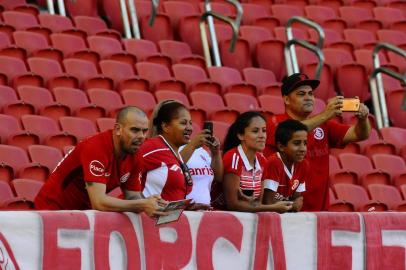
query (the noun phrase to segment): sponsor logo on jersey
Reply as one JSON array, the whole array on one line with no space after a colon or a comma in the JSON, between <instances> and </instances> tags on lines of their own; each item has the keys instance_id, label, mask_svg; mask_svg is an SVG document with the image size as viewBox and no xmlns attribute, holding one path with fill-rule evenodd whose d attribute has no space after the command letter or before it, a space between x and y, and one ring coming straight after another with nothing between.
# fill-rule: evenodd
<instances>
[{"instance_id":1,"label":"sponsor logo on jersey","mask_svg":"<svg viewBox=\"0 0 406 270\"><path fill-rule=\"evenodd\" d=\"M318 127L314 130L314 138L317 140L322 140L324 137L324 130L322 128Z\"/></svg>"},{"instance_id":2,"label":"sponsor logo on jersey","mask_svg":"<svg viewBox=\"0 0 406 270\"><path fill-rule=\"evenodd\" d=\"M130 172L127 172L127 173L122 176L121 175L120 181L121 183L125 183L129 178L130 176Z\"/></svg>"},{"instance_id":3,"label":"sponsor logo on jersey","mask_svg":"<svg viewBox=\"0 0 406 270\"><path fill-rule=\"evenodd\" d=\"M180 170L181 172L181 168L176 164L172 165L170 168L170 170L175 171L176 171Z\"/></svg>"},{"instance_id":4,"label":"sponsor logo on jersey","mask_svg":"<svg viewBox=\"0 0 406 270\"><path fill-rule=\"evenodd\" d=\"M104 165L99 161L98 160L94 160L90 162L89 169L91 174L95 176L103 176L105 169Z\"/></svg>"},{"instance_id":5,"label":"sponsor logo on jersey","mask_svg":"<svg viewBox=\"0 0 406 270\"><path fill-rule=\"evenodd\" d=\"M299 180L295 179L293 182L291 189L293 190L297 189L297 188L299 184Z\"/></svg>"},{"instance_id":6,"label":"sponsor logo on jersey","mask_svg":"<svg viewBox=\"0 0 406 270\"><path fill-rule=\"evenodd\" d=\"M214 174L212 168L208 167L204 167L202 168L189 168L189 171L192 176L195 175L212 175Z\"/></svg>"}]
</instances>

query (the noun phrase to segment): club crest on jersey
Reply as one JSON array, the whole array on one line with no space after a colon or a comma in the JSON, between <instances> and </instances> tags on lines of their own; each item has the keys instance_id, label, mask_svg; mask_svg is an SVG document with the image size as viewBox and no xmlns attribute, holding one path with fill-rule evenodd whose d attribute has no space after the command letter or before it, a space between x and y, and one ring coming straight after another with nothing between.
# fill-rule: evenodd
<instances>
[{"instance_id":1,"label":"club crest on jersey","mask_svg":"<svg viewBox=\"0 0 406 270\"><path fill-rule=\"evenodd\" d=\"M89 169L91 174L95 176L103 176L105 169L104 165L99 161L98 160L94 160L90 162Z\"/></svg>"},{"instance_id":2,"label":"club crest on jersey","mask_svg":"<svg viewBox=\"0 0 406 270\"><path fill-rule=\"evenodd\" d=\"M324 137L324 130L322 128L318 127L314 130L314 138L318 140L322 140Z\"/></svg>"},{"instance_id":3,"label":"club crest on jersey","mask_svg":"<svg viewBox=\"0 0 406 270\"><path fill-rule=\"evenodd\" d=\"M299 183L299 180L295 179L293 182L291 189L294 190L298 187Z\"/></svg>"},{"instance_id":4,"label":"club crest on jersey","mask_svg":"<svg viewBox=\"0 0 406 270\"><path fill-rule=\"evenodd\" d=\"M130 172L127 173L122 176L121 175L120 181L121 183L125 183L129 178L130 176Z\"/></svg>"}]
</instances>

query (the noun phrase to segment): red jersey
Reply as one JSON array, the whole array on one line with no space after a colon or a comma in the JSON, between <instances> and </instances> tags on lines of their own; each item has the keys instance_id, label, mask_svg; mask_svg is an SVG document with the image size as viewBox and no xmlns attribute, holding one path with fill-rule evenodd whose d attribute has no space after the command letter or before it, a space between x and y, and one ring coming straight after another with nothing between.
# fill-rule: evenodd
<instances>
[{"instance_id":1,"label":"red jersey","mask_svg":"<svg viewBox=\"0 0 406 270\"><path fill-rule=\"evenodd\" d=\"M64 157L49 177L40 191L35 200L36 209L43 210L83 210L92 208L85 184L87 182L93 182L105 184L107 193L119 186L123 189L135 191L140 191L141 188L135 173L135 155L128 155L122 160L117 160L114 155L114 148L113 144L112 131L108 130L83 140Z\"/></svg>"},{"instance_id":2,"label":"red jersey","mask_svg":"<svg viewBox=\"0 0 406 270\"><path fill-rule=\"evenodd\" d=\"M144 196L149 196L157 194L160 194L163 199L170 201L185 199L187 194L192 190L192 186L187 185L180 163L171 150L165 143L163 137L159 136L146 140L137 153L137 168L138 176L142 186Z\"/></svg>"},{"instance_id":3,"label":"red jersey","mask_svg":"<svg viewBox=\"0 0 406 270\"><path fill-rule=\"evenodd\" d=\"M303 211L320 211L327 210L329 205L329 148L334 147L338 148L343 146L343 139L350 126L341 124L333 120L329 120L308 133L307 151L306 158L309 162L310 171L308 180L306 183L306 192L303 193L304 197ZM276 152L275 143L275 132L277 124L291 117L286 114L280 114L269 118L267 124L267 138L266 149L264 152L267 156L272 153Z\"/></svg>"},{"instance_id":4,"label":"red jersey","mask_svg":"<svg viewBox=\"0 0 406 270\"><path fill-rule=\"evenodd\" d=\"M261 193L262 183L262 176L264 167L266 163L266 159L264 155L258 152L256 155L255 166L251 166L240 144L239 146L231 149L225 153L223 157L224 175L229 174L233 174L237 175L240 179L240 187L242 191L247 190L253 190L253 195L256 199L260 197ZM222 209L225 205L224 197L222 191L213 191L213 198L215 206Z\"/></svg>"},{"instance_id":5,"label":"red jersey","mask_svg":"<svg viewBox=\"0 0 406 270\"><path fill-rule=\"evenodd\" d=\"M279 153L275 153L270 156L264 170L263 180L264 182L264 188L266 188L276 192L275 199L281 201L286 200L290 200L291 196L296 192L303 192L306 190L305 183L307 180L309 169L307 160L293 164L291 171L287 168L280 157Z\"/></svg>"}]
</instances>

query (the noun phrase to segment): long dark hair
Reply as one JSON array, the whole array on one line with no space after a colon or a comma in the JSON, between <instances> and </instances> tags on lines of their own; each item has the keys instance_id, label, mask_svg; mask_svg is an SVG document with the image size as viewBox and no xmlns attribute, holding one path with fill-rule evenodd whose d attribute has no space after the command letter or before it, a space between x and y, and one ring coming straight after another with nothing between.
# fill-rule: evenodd
<instances>
[{"instance_id":1,"label":"long dark hair","mask_svg":"<svg viewBox=\"0 0 406 270\"><path fill-rule=\"evenodd\" d=\"M150 121L150 137L153 137L162 134L162 123L168 123L175 118L176 118L180 109L185 109L187 110L186 106L179 102L174 100L165 100L161 102L155 107L155 108L152 115L152 121Z\"/></svg>"},{"instance_id":2,"label":"long dark hair","mask_svg":"<svg viewBox=\"0 0 406 270\"><path fill-rule=\"evenodd\" d=\"M260 117L266 121L264 117L260 112L254 111L248 111L239 115L239 116L235 121L230 127L228 130L227 134L224 141L224 153L233 148L238 146L240 144L240 140L237 135L240 134L244 134L245 130L249 125L250 124L252 119L256 117Z\"/></svg>"}]
</instances>

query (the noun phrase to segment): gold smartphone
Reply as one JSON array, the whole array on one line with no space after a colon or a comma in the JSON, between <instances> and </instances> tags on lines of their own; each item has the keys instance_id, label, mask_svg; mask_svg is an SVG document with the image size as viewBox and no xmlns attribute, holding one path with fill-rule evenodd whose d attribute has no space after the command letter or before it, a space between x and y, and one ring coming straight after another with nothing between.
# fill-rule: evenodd
<instances>
[{"instance_id":1,"label":"gold smartphone","mask_svg":"<svg viewBox=\"0 0 406 270\"><path fill-rule=\"evenodd\" d=\"M360 107L360 100L357 98L344 98L343 101L343 105L341 109L344 112L358 112Z\"/></svg>"}]
</instances>

